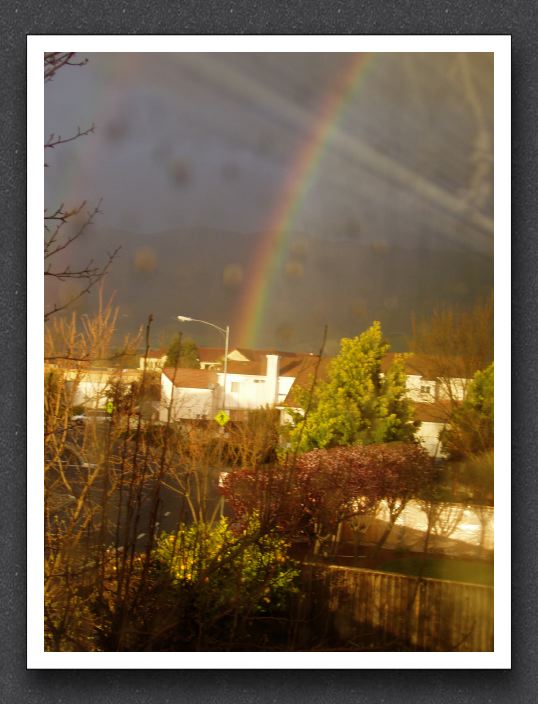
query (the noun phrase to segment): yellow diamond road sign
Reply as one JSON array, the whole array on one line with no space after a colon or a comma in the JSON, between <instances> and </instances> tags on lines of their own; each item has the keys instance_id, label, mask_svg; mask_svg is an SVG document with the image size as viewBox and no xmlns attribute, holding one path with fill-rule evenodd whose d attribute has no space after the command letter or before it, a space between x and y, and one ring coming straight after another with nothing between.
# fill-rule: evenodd
<instances>
[{"instance_id":1,"label":"yellow diamond road sign","mask_svg":"<svg viewBox=\"0 0 538 704\"><path fill-rule=\"evenodd\" d=\"M221 410L216 414L215 419L218 424L222 426L226 425L230 419L229 415L223 410Z\"/></svg>"}]
</instances>

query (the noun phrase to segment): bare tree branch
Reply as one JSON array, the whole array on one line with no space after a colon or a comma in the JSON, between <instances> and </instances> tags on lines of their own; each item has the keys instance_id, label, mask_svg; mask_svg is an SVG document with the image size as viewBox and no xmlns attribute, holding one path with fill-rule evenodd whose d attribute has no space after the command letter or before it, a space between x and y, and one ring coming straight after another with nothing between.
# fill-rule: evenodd
<instances>
[{"instance_id":1,"label":"bare tree branch","mask_svg":"<svg viewBox=\"0 0 538 704\"><path fill-rule=\"evenodd\" d=\"M69 278L86 279L86 285L75 294L73 294L65 303L54 303L52 309L45 313L44 318L46 322L55 314L71 306L89 291L105 277L112 263L121 248L119 247L109 254L105 265L97 269L87 269L76 272L70 272L67 270L63 272L45 272L45 275L53 276L61 280L65 280Z\"/></svg>"},{"instance_id":2,"label":"bare tree branch","mask_svg":"<svg viewBox=\"0 0 538 704\"><path fill-rule=\"evenodd\" d=\"M64 211L62 206L49 216L45 215L45 221L55 221L59 222L50 238L45 241L45 260L55 255L67 247L81 236L88 227L93 224L95 216L101 212L99 208L101 203L100 200L93 210L87 214L87 218L74 234L67 236L63 243L56 244L61 227L67 223L72 218L78 215L82 210L85 204L85 200L80 206L70 211ZM47 223L44 228L48 230Z\"/></svg>"},{"instance_id":3,"label":"bare tree branch","mask_svg":"<svg viewBox=\"0 0 538 704\"><path fill-rule=\"evenodd\" d=\"M92 123L90 127L82 131L78 126L77 131L74 135L64 138L61 135L51 134L48 139L44 146L45 149L53 149L57 146L65 144L76 140L80 137L86 136L93 133L95 129L95 125ZM49 164L45 162L44 166L48 168Z\"/></svg>"},{"instance_id":4,"label":"bare tree branch","mask_svg":"<svg viewBox=\"0 0 538 704\"><path fill-rule=\"evenodd\" d=\"M66 65L77 66L85 65L88 61L88 59L83 59L79 61L74 61L72 60L75 55L75 52L68 52L64 53L60 52L46 52L44 55L44 79L46 83L51 80L59 69Z\"/></svg>"},{"instance_id":5,"label":"bare tree branch","mask_svg":"<svg viewBox=\"0 0 538 704\"><path fill-rule=\"evenodd\" d=\"M80 127L77 127L77 132L73 135L64 139L61 135L51 134L48 139L44 146L46 148L54 148L59 145L74 141L80 137L93 133L95 129L95 125L93 123L90 127L85 130L81 130Z\"/></svg>"},{"instance_id":6,"label":"bare tree branch","mask_svg":"<svg viewBox=\"0 0 538 704\"><path fill-rule=\"evenodd\" d=\"M57 256L64 252L85 234L94 221L95 216L100 213L100 200L92 210L88 211L82 222L77 221L86 205L86 200L76 206L68 208L62 203L53 211L44 210L44 230L45 234L44 245L45 276L60 281L79 281L80 289L68 296L64 302L54 302L44 314L45 323L58 313L66 309L78 301L105 277L120 248L116 248L112 253L108 253L103 264L95 264L92 259L85 265L73 268L71 265L58 262ZM75 60L75 52L50 52L44 54L44 77L45 83L53 79L58 70L66 66L81 66L87 63L87 59ZM79 126L75 134L65 137L52 133L44 145L45 149L52 149L74 141L93 132L94 124L84 131Z\"/></svg>"}]
</instances>

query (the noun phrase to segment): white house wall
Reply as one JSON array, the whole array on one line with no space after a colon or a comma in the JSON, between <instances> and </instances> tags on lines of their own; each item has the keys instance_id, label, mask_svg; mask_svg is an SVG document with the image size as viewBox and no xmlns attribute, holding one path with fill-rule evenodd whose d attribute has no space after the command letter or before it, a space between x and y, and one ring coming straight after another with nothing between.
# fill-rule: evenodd
<instances>
[{"instance_id":1,"label":"white house wall","mask_svg":"<svg viewBox=\"0 0 538 704\"><path fill-rule=\"evenodd\" d=\"M82 379L77 384L73 399L73 405L80 405L91 408L101 409L105 407L107 400L105 390L109 384L108 376L105 380L97 381L89 381Z\"/></svg>"},{"instance_id":2,"label":"white house wall","mask_svg":"<svg viewBox=\"0 0 538 704\"><path fill-rule=\"evenodd\" d=\"M188 419L197 419L212 418L216 411L215 399L213 390L209 389L183 388L177 386L174 390L173 399L171 410L171 420ZM159 417L162 422L167 422L170 405L172 386L172 382L164 375L161 376L161 401Z\"/></svg>"},{"instance_id":3,"label":"white house wall","mask_svg":"<svg viewBox=\"0 0 538 704\"><path fill-rule=\"evenodd\" d=\"M294 377L283 377L278 375L279 355L267 354L266 375L249 375L237 373L227 373L226 378L225 400L224 404L229 410L242 409L256 409L267 405L274 406L285 399L294 381ZM222 389L224 382L224 372L218 372L218 384Z\"/></svg>"},{"instance_id":4,"label":"white house wall","mask_svg":"<svg viewBox=\"0 0 538 704\"><path fill-rule=\"evenodd\" d=\"M422 403L431 403L436 400L437 390L437 382L434 380L428 380L418 375L406 375L406 394L409 399L415 402Z\"/></svg>"},{"instance_id":5,"label":"white house wall","mask_svg":"<svg viewBox=\"0 0 538 704\"><path fill-rule=\"evenodd\" d=\"M278 396L277 403L283 403L287 396L290 391L294 381L295 381L295 377L279 377L278 390Z\"/></svg>"},{"instance_id":6,"label":"white house wall","mask_svg":"<svg viewBox=\"0 0 538 704\"><path fill-rule=\"evenodd\" d=\"M260 375L246 375L234 373L226 374L226 394L224 404L222 397L222 386L224 382L224 373L218 372L218 384L215 390L191 388L176 388L174 392L174 408L173 413L174 419L189 418L212 417L220 407L226 406L227 410L247 410L276 405L285 399L294 381L294 377L278 377L276 399L274 386L267 382L267 377ZM161 401L160 420L164 422L168 416L168 408L172 387L172 382L164 373L161 377Z\"/></svg>"},{"instance_id":7,"label":"white house wall","mask_svg":"<svg viewBox=\"0 0 538 704\"><path fill-rule=\"evenodd\" d=\"M240 351L236 350L232 350L227 356L228 360L235 361L247 362L249 361L248 357L244 356Z\"/></svg>"},{"instance_id":8,"label":"white house wall","mask_svg":"<svg viewBox=\"0 0 538 704\"><path fill-rule=\"evenodd\" d=\"M431 457L444 457L446 456L442 449L442 446L439 440L439 436L445 425L442 423L437 422L425 421L420 426L415 434L415 436L420 443Z\"/></svg>"},{"instance_id":9,"label":"white house wall","mask_svg":"<svg viewBox=\"0 0 538 704\"><path fill-rule=\"evenodd\" d=\"M234 373L228 373L226 379L225 406L229 409L254 409L275 403L274 391L271 394L272 385L267 383L267 376L257 375L246 375ZM224 380L224 374L220 372L218 374L219 386L222 387Z\"/></svg>"},{"instance_id":10,"label":"white house wall","mask_svg":"<svg viewBox=\"0 0 538 704\"><path fill-rule=\"evenodd\" d=\"M463 401L465 397L468 384L470 380L463 378L451 378L444 380L444 379L440 381L438 395L439 400L448 400Z\"/></svg>"},{"instance_id":11,"label":"white house wall","mask_svg":"<svg viewBox=\"0 0 538 704\"><path fill-rule=\"evenodd\" d=\"M158 358L154 357L139 357L139 369L142 370L146 368L147 370L160 371L164 368L166 359L166 355Z\"/></svg>"},{"instance_id":12,"label":"white house wall","mask_svg":"<svg viewBox=\"0 0 538 704\"><path fill-rule=\"evenodd\" d=\"M227 373L226 380L225 398L223 403L224 372L217 372L218 384L214 390L193 388L176 388L174 394L173 418L212 418L218 409L224 407L229 410L246 410L259 408L268 405L281 407L281 424L291 422L291 417L281 405L288 395L295 380L292 376L276 376L278 369L278 356L268 355L267 374L251 375L236 373ZM431 403L435 401L448 399L447 388L438 380L427 380L418 375L407 375L406 381L407 397L416 403ZM444 457L439 436L445 424L439 422L423 421L416 433L417 439L432 457ZM162 393L160 419L166 422L172 386L171 381L164 373L161 377L161 389ZM468 382L467 379L450 379L452 399L463 400Z\"/></svg>"}]
</instances>

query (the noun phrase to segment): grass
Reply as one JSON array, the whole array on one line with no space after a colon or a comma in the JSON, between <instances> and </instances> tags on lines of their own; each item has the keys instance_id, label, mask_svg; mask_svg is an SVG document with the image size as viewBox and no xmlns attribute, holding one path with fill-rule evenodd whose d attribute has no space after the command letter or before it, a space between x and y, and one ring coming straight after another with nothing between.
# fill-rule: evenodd
<instances>
[{"instance_id":1,"label":"grass","mask_svg":"<svg viewBox=\"0 0 538 704\"><path fill-rule=\"evenodd\" d=\"M380 566L379 570L415 576L419 575L427 577L493 586L493 564L480 561L448 558L413 556L408 556L388 561Z\"/></svg>"}]
</instances>

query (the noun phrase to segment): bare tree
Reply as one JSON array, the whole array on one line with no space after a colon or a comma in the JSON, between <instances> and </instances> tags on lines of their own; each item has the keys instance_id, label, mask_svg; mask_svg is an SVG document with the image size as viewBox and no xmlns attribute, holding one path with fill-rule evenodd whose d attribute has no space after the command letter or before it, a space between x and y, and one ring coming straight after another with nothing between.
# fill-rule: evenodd
<instances>
[{"instance_id":1,"label":"bare tree","mask_svg":"<svg viewBox=\"0 0 538 704\"><path fill-rule=\"evenodd\" d=\"M478 301L471 309L460 309L447 306L435 309L429 319L413 320L413 331L409 346L414 356L410 361L416 373L428 379L436 379L439 386L436 400L448 402L437 404L439 415L446 415L447 422L454 407L461 399L462 391L465 395L475 373L479 370L485 369L493 360L493 294L484 300Z\"/></svg>"},{"instance_id":2,"label":"bare tree","mask_svg":"<svg viewBox=\"0 0 538 704\"><path fill-rule=\"evenodd\" d=\"M44 218L44 272L46 279L73 283L67 296L61 300L50 304L44 315L45 321L49 320L53 315L70 307L92 289L104 278L119 250L119 247L106 254L103 262L97 263L92 260L80 265L73 266L66 262L62 254L86 233L94 221L95 216L100 212L100 201L96 206L88 208L86 201L71 206L62 203L51 209L45 207ZM58 71L67 66L81 66L87 63L86 59L77 60L74 53L49 52L44 54L44 83L52 81ZM55 133L50 134L44 145L45 151L54 149L88 135L94 131L94 124L84 130L78 127L76 131L66 137ZM45 161L45 169L49 165Z\"/></svg>"}]
</instances>

